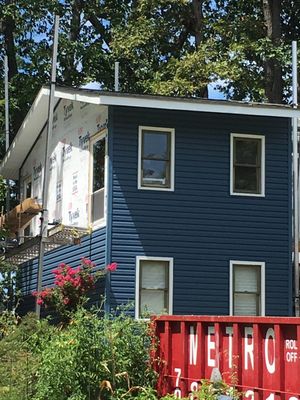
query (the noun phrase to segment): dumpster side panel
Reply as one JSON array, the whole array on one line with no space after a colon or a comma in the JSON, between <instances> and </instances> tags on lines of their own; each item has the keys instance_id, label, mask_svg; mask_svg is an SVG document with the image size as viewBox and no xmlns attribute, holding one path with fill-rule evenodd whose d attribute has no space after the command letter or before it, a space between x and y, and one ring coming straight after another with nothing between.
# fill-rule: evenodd
<instances>
[{"instance_id":1,"label":"dumpster side panel","mask_svg":"<svg viewBox=\"0 0 300 400\"><path fill-rule=\"evenodd\" d=\"M202 316L163 316L155 320L157 334L159 341L157 356L161 361L156 365L159 373L159 382L158 389L161 396L171 392L178 398L190 395L199 388L201 379L210 379L213 374L220 372L224 381L237 387L243 394L243 398L251 400L275 400L279 399L292 400L300 400L300 318L268 317L224 317Z\"/></svg>"}]
</instances>

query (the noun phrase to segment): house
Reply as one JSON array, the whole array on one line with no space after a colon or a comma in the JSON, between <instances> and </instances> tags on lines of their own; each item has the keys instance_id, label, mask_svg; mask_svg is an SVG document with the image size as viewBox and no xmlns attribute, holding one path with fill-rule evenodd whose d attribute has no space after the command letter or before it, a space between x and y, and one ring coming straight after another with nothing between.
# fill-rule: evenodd
<instances>
[{"instance_id":1,"label":"house","mask_svg":"<svg viewBox=\"0 0 300 400\"><path fill-rule=\"evenodd\" d=\"M50 148L48 194L49 229L42 277L43 287L53 284L51 270L62 261L75 265L82 256L91 258L99 268L112 261L119 263L118 272L110 276L101 290L105 290L107 309L132 301L135 315L139 318L146 305L150 311L179 314L256 315L293 316L292 211L292 170L291 119L300 113L288 106L180 98L103 92L94 90L57 87ZM12 222L12 230L17 232L19 246L7 251L7 260L19 265L24 311L33 307L32 291L37 289L38 249L45 156L47 113L49 89L42 88L1 164L0 173L6 178L19 180L21 208L25 199L30 199L30 213L24 208ZM73 236L82 236L80 245L71 244ZM21 218L22 214L30 216L30 220Z\"/></svg>"}]
</instances>

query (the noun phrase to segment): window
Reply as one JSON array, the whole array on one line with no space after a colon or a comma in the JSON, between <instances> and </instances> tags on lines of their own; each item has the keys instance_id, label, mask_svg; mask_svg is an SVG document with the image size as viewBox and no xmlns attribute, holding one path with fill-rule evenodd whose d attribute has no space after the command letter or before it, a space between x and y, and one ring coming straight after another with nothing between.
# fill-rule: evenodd
<instances>
[{"instance_id":1,"label":"window","mask_svg":"<svg viewBox=\"0 0 300 400\"><path fill-rule=\"evenodd\" d=\"M139 127L139 152L138 187L140 189L169 190L174 190L174 151L175 153L174 138L175 134L174 129L149 127Z\"/></svg>"},{"instance_id":2,"label":"window","mask_svg":"<svg viewBox=\"0 0 300 400\"><path fill-rule=\"evenodd\" d=\"M91 139L90 143L91 161L91 165L90 200L90 220L93 225L104 219L105 201L105 166L106 144L106 138L105 134L100 136L97 136Z\"/></svg>"},{"instance_id":3,"label":"window","mask_svg":"<svg viewBox=\"0 0 300 400\"><path fill-rule=\"evenodd\" d=\"M24 180L23 187L23 199L31 198L32 196L32 181L31 176Z\"/></svg>"},{"instance_id":4,"label":"window","mask_svg":"<svg viewBox=\"0 0 300 400\"><path fill-rule=\"evenodd\" d=\"M136 318L140 318L145 311L155 314L167 313L172 315L172 302L173 262L173 258L157 258L137 257L136 284L136 307L135 314Z\"/></svg>"},{"instance_id":5,"label":"window","mask_svg":"<svg viewBox=\"0 0 300 400\"><path fill-rule=\"evenodd\" d=\"M265 167L265 141L264 136L239 134L231 134L231 194L233 195L264 196L265 185L264 181Z\"/></svg>"},{"instance_id":6,"label":"window","mask_svg":"<svg viewBox=\"0 0 300 400\"><path fill-rule=\"evenodd\" d=\"M24 242L28 240L32 237L31 226L31 224L29 224L24 228L24 232L23 230L24 234L23 235L24 237Z\"/></svg>"},{"instance_id":7,"label":"window","mask_svg":"<svg viewBox=\"0 0 300 400\"><path fill-rule=\"evenodd\" d=\"M230 315L251 315L257 316L265 314L265 263L261 262L254 262L232 261L230 263Z\"/></svg>"},{"instance_id":8,"label":"window","mask_svg":"<svg viewBox=\"0 0 300 400\"><path fill-rule=\"evenodd\" d=\"M28 240L33 236L32 231L33 227L32 224L32 220L25 225L26 226L19 227L19 239L20 237L19 244L20 244ZM22 198L22 202L26 199L31 198L33 197L32 190L32 180L31 176L28 176L28 177L24 179L23 183Z\"/></svg>"}]
</instances>

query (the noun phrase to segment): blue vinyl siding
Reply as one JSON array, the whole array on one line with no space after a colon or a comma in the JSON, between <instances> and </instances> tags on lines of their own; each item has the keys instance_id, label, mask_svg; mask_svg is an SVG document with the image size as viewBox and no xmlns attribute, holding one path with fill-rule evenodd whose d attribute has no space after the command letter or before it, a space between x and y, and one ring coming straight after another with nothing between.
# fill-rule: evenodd
<instances>
[{"instance_id":1,"label":"blue vinyl siding","mask_svg":"<svg viewBox=\"0 0 300 400\"><path fill-rule=\"evenodd\" d=\"M252 261L264 261L266 265L266 315L292 315L291 219L291 167L289 134L290 127L287 119L185 112L115 107L109 134L113 136L113 191L111 260L119 263L119 271L111 276L111 306L134 300L135 286L135 264L137 255L174 257L174 314L229 314L229 260ZM175 128L175 192L137 190L138 125ZM262 198L238 196L230 196L230 133L241 133L265 135L266 147L266 196Z\"/></svg>"},{"instance_id":2,"label":"blue vinyl siding","mask_svg":"<svg viewBox=\"0 0 300 400\"><path fill-rule=\"evenodd\" d=\"M52 286L53 282L53 275L51 271L63 262L68 264L74 267L79 265L81 257L85 257L88 258L95 262L98 268L103 268L105 265L105 227L94 231L91 235L83 237L80 245L74 245L64 246L50 252L46 253L44 258L43 277L42 281L43 287ZM20 266L19 275L19 286L22 296L29 296L33 291L37 289L38 258L34 260L23 264ZM94 302L97 302L97 294L93 293ZM26 301L26 306L31 307L30 301ZM100 286L102 291L105 288L100 285Z\"/></svg>"}]
</instances>

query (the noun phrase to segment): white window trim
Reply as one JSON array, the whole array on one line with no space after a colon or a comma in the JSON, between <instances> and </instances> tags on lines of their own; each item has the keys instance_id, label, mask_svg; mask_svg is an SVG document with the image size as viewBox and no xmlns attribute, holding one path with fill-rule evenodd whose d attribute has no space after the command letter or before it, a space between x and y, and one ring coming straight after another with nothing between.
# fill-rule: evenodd
<instances>
[{"instance_id":1,"label":"white window trim","mask_svg":"<svg viewBox=\"0 0 300 400\"><path fill-rule=\"evenodd\" d=\"M235 196L261 197L265 197L265 136L263 135L249 134L231 133L230 144L230 195ZM235 137L238 137L254 139L261 139L261 193L256 194L254 193L243 193L234 191L233 182L234 182L233 175L233 142Z\"/></svg>"},{"instance_id":2,"label":"white window trim","mask_svg":"<svg viewBox=\"0 0 300 400\"><path fill-rule=\"evenodd\" d=\"M88 185L89 189L88 202L88 224L93 230L101 228L106 226L107 212L107 204L108 182L108 173L109 159L107 151L108 147L107 142L108 132L106 128L105 130L97 133L90 137L89 146L89 180ZM91 218L92 208L92 204L91 197L92 193L93 175L93 157L92 148L93 144L102 139L106 137L105 161L105 165L104 188L104 217L96 221L92 222Z\"/></svg>"},{"instance_id":3,"label":"white window trim","mask_svg":"<svg viewBox=\"0 0 300 400\"><path fill-rule=\"evenodd\" d=\"M169 302L168 306L169 310L169 314L167 315L172 315L173 311L173 258L167 257L153 257L141 256L137 256L136 259L136 270L135 293L135 319L141 319L139 316L139 310L140 292L139 288L140 278L140 265L141 261L159 261L168 262L169 264Z\"/></svg>"},{"instance_id":4,"label":"white window trim","mask_svg":"<svg viewBox=\"0 0 300 400\"><path fill-rule=\"evenodd\" d=\"M138 139L138 190L170 191L174 191L175 181L175 129L173 128L158 127L150 126L139 126ZM142 172L142 161L141 163L142 155L142 131L144 130L168 132L172 135L171 136L170 163L170 188L143 186L141 181L142 177L141 170Z\"/></svg>"},{"instance_id":5,"label":"white window trim","mask_svg":"<svg viewBox=\"0 0 300 400\"><path fill-rule=\"evenodd\" d=\"M252 266L250 265L256 266L260 266L261 276L260 283L261 281L261 289L260 287L261 295L261 316L265 316L265 262L247 261L230 260L230 273L229 288L229 292L230 316L233 316L233 271L234 265L245 265Z\"/></svg>"}]
</instances>

